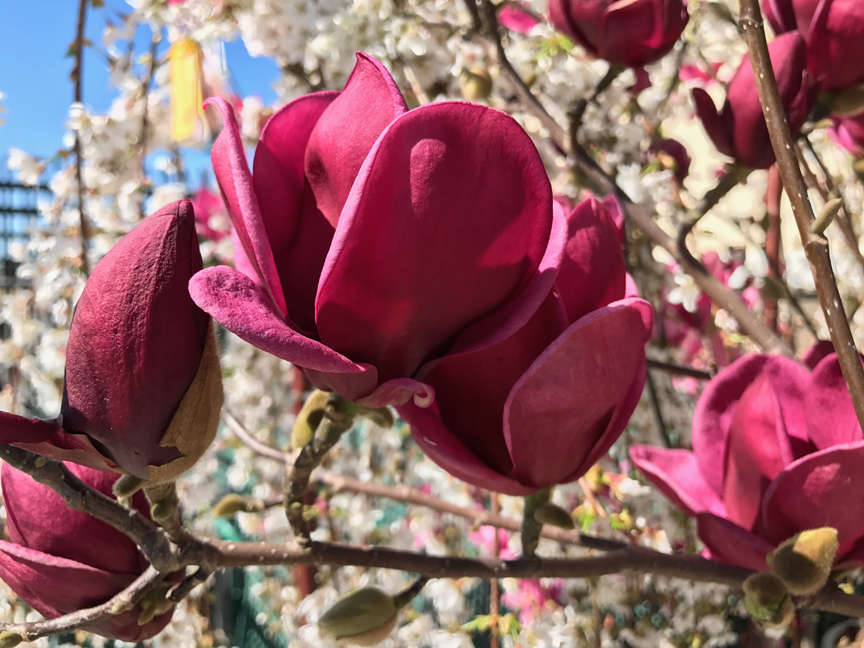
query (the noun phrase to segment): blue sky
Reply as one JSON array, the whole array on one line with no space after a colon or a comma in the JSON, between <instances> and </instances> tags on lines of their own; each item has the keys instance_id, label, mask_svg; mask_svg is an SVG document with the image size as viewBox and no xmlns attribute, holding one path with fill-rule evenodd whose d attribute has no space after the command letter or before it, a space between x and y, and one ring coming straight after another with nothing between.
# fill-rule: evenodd
<instances>
[{"instance_id":1,"label":"blue sky","mask_svg":"<svg viewBox=\"0 0 864 648\"><path fill-rule=\"evenodd\" d=\"M69 105L73 97L73 87L69 77L73 61L66 57L66 50L74 37L78 2L74 0L39 0L35 2L7 2L0 23L0 89L6 96L2 102L7 111L1 117L6 123L0 127L0 158L4 157L8 148L15 147L40 156L52 155L61 147ZM226 62L242 93L260 95L266 104L272 102L276 96L269 85L277 78L278 69L272 60L250 57L240 40L226 43ZM95 48L86 48L84 56L84 103L97 111L106 110L115 94L108 81L107 64ZM131 10L122 0L106 0L104 8L88 10L87 38L101 50L101 39L106 17ZM198 176L192 174L205 158L206 150L198 153L189 150L190 179ZM146 52L150 41L149 31L141 27L135 39L141 43L135 51Z\"/></svg>"}]
</instances>

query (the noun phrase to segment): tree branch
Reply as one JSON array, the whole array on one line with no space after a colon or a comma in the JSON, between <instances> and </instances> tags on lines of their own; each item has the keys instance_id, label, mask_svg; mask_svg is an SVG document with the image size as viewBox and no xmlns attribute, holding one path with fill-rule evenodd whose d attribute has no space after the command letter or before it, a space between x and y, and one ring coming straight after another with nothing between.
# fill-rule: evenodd
<instances>
[{"instance_id":1,"label":"tree branch","mask_svg":"<svg viewBox=\"0 0 864 648\"><path fill-rule=\"evenodd\" d=\"M777 87L765 37L760 9L757 0L739 0L741 31L747 45L759 97L783 185L789 198L804 249L810 264L819 299L844 378L848 386L859 423L864 429L864 372L843 307L831 264L827 239L811 227L815 217L807 195L807 191L796 156L796 147L790 132L782 101Z\"/></svg>"},{"instance_id":2,"label":"tree branch","mask_svg":"<svg viewBox=\"0 0 864 648\"><path fill-rule=\"evenodd\" d=\"M53 634L68 632L80 628L85 628L89 625L133 608L137 604L162 581L165 576L150 566L127 587L104 603L47 620L0 626L0 632L3 636L18 635L22 641L32 641Z\"/></svg>"},{"instance_id":3,"label":"tree branch","mask_svg":"<svg viewBox=\"0 0 864 648\"><path fill-rule=\"evenodd\" d=\"M79 131L76 128L74 143L75 165L81 246L80 256L81 260L81 270L85 276L89 276L88 250L89 246L89 224L84 205L84 187L82 171L83 165L82 149ZM87 5L89 0L79 0L75 40L74 42L75 54L72 76L74 83L74 101L80 105L83 101L83 53L85 45L85 32Z\"/></svg>"}]
</instances>

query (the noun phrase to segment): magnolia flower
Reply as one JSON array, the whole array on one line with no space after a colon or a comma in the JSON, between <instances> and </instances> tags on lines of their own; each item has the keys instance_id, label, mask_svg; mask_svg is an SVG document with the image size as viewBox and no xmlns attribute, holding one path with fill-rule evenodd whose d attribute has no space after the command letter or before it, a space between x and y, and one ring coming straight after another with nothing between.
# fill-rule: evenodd
<instances>
[{"instance_id":1,"label":"magnolia flower","mask_svg":"<svg viewBox=\"0 0 864 648\"><path fill-rule=\"evenodd\" d=\"M611 63L627 67L637 67L655 61L667 53L679 38L689 19L685 0L549 0L549 14L552 24L559 30L572 38L592 54Z\"/></svg>"},{"instance_id":2,"label":"magnolia flower","mask_svg":"<svg viewBox=\"0 0 864 648\"><path fill-rule=\"evenodd\" d=\"M645 378L645 346L653 326L651 305L636 296L636 289L626 272L621 244L620 213L613 199L602 202L589 197L568 215L568 241L553 291L523 327L494 345L453 354L427 364L417 377L433 387L437 398L431 407L421 408L410 402L396 409L411 426L413 437L430 458L456 476L472 484L513 495L526 494L544 486L571 481L581 476L605 453L622 432L642 392Z\"/></svg>"},{"instance_id":3,"label":"magnolia flower","mask_svg":"<svg viewBox=\"0 0 864 648\"><path fill-rule=\"evenodd\" d=\"M629 454L636 465L678 507L697 518L699 535L712 558L758 570L766 570L765 555L781 542L801 531L826 526L837 529L839 537L838 563L857 564L864 562L864 502L859 495L864 485L864 473L860 470L864 456L862 434L835 354L824 343L809 352L804 366L789 358L759 354L746 355L718 373L699 399L693 421L693 451L633 445Z\"/></svg>"},{"instance_id":4,"label":"magnolia flower","mask_svg":"<svg viewBox=\"0 0 864 648\"><path fill-rule=\"evenodd\" d=\"M213 166L234 226L236 270L222 265L199 272L189 285L193 300L221 324L254 345L302 367L315 385L371 407L414 400L427 405L434 399L430 387L414 378L426 363L448 354L487 347L509 336L527 322L551 289L564 238L562 214L554 228L551 188L535 146L516 122L505 114L483 106L459 102L440 102L409 111L387 70L374 58L361 54L343 92L317 92L292 101L273 116L262 131L250 175L233 111L222 99L211 101L222 112L224 126L212 149Z\"/></svg>"},{"instance_id":5,"label":"magnolia flower","mask_svg":"<svg viewBox=\"0 0 864 648\"><path fill-rule=\"evenodd\" d=\"M222 396L219 364L209 318L192 303L186 286L191 276L202 267L191 202L182 200L158 211L121 239L95 267L76 306L67 345L63 402L59 418L48 422L0 413L0 439L51 457L71 460L97 468L117 469L155 482L169 479L191 467L215 436Z\"/></svg>"},{"instance_id":6,"label":"magnolia flower","mask_svg":"<svg viewBox=\"0 0 864 648\"><path fill-rule=\"evenodd\" d=\"M714 144L720 152L733 158L740 164L754 168L768 168L775 160L757 91L749 56L745 56L728 87L726 100L719 114L710 96L701 88L694 88L692 94L697 114ZM793 137L797 135L806 118L815 99L817 87L806 69L806 47L800 35L795 32L776 37L769 45L769 52L780 93Z\"/></svg>"},{"instance_id":7,"label":"magnolia flower","mask_svg":"<svg viewBox=\"0 0 864 648\"><path fill-rule=\"evenodd\" d=\"M135 544L125 535L88 514L70 509L53 490L7 464L3 464L0 475L7 518L8 541L0 541L0 578L25 601L48 619L103 603L129 585L147 568L148 563ZM86 626L87 630L107 637L133 642L144 640L158 633L171 619L173 607L143 625L137 623L142 610L140 604L136 608ZM112 497L112 486L118 474L91 469L69 462L66 466L79 478L108 497ZM132 498L132 507L149 518L147 499L140 493Z\"/></svg>"}]
</instances>

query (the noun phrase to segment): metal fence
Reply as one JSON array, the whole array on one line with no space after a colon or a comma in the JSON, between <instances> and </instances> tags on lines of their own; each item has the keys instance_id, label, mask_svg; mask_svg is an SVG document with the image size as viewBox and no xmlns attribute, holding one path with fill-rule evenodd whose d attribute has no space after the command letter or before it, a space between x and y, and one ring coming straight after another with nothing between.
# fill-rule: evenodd
<instances>
[{"instance_id":1,"label":"metal fence","mask_svg":"<svg viewBox=\"0 0 864 648\"><path fill-rule=\"evenodd\" d=\"M49 187L44 184L33 186L23 185L13 178L12 174L6 170L6 160L0 156L0 267L0 290L6 290L21 284L16 275L17 264L10 258L9 251L10 243L16 240L27 240L30 226L40 217L37 205L40 198L49 199L51 194Z\"/></svg>"}]
</instances>

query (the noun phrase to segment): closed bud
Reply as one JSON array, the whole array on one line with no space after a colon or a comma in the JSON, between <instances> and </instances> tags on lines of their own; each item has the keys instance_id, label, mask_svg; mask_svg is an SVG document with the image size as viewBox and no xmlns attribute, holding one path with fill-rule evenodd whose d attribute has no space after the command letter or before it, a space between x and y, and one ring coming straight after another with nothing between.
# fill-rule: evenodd
<instances>
[{"instance_id":1,"label":"closed bud","mask_svg":"<svg viewBox=\"0 0 864 648\"><path fill-rule=\"evenodd\" d=\"M350 593L339 600L322 615L318 622L321 632L333 638L357 645L368 646L377 644L388 636L396 624L398 608L392 596L375 587L366 587Z\"/></svg>"},{"instance_id":2,"label":"closed bud","mask_svg":"<svg viewBox=\"0 0 864 648\"><path fill-rule=\"evenodd\" d=\"M773 572L782 580L789 592L796 595L805 595L817 592L827 583L838 548L838 540L837 529L830 527L822 527L804 531L786 540L766 556L766 561Z\"/></svg>"},{"instance_id":3,"label":"closed bud","mask_svg":"<svg viewBox=\"0 0 864 648\"><path fill-rule=\"evenodd\" d=\"M783 582L774 574L767 572L762 572L750 575L744 582L743 586L745 597L744 602L746 608L752 619L764 627L782 627L790 622L795 611L794 605Z\"/></svg>"},{"instance_id":4,"label":"closed bud","mask_svg":"<svg viewBox=\"0 0 864 648\"><path fill-rule=\"evenodd\" d=\"M19 633L9 631L0 632L0 648L12 648L22 643L24 639Z\"/></svg>"},{"instance_id":5,"label":"closed bud","mask_svg":"<svg viewBox=\"0 0 864 648\"><path fill-rule=\"evenodd\" d=\"M490 96L492 89L492 81L490 75L484 68L473 66L469 68L463 68L460 74L460 88L463 96L466 100L473 101L481 101L486 99Z\"/></svg>"},{"instance_id":6,"label":"closed bud","mask_svg":"<svg viewBox=\"0 0 864 648\"><path fill-rule=\"evenodd\" d=\"M326 413L326 408L330 398L330 393L320 390L315 390L310 394L296 418L291 435L291 444L294 449L301 448L311 441L318 427Z\"/></svg>"},{"instance_id":7,"label":"closed bud","mask_svg":"<svg viewBox=\"0 0 864 648\"><path fill-rule=\"evenodd\" d=\"M575 525L572 515L562 508L550 502L546 502L534 511L534 517L537 522L541 524L547 524L566 529L573 529Z\"/></svg>"},{"instance_id":8,"label":"closed bud","mask_svg":"<svg viewBox=\"0 0 864 648\"><path fill-rule=\"evenodd\" d=\"M213 507L213 515L216 517L230 517L237 513L242 512L252 513L264 510L264 503L259 499L246 497L233 493L225 496Z\"/></svg>"}]
</instances>

